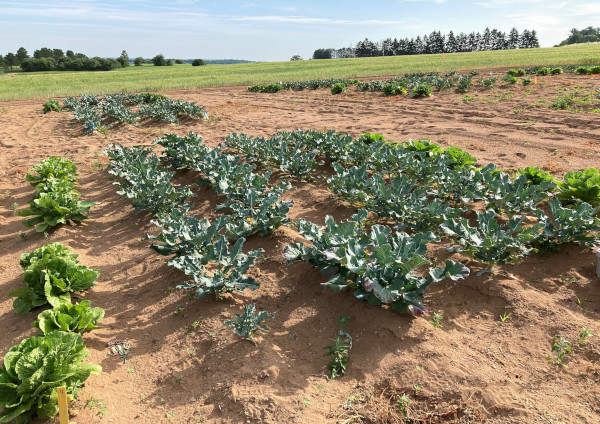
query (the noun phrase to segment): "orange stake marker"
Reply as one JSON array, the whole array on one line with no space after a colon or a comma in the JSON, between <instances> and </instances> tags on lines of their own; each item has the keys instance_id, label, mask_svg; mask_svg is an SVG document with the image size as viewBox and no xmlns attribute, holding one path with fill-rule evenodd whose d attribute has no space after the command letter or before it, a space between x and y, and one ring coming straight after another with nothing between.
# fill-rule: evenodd
<instances>
[{"instance_id":1,"label":"orange stake marker","mask_svg":"<svg viewBox=\"0 0 600 424\"><path fill-rule=\"evenodd\" d=\"M69 420L68 405L66 389L65 387L58 387L57 389L59 413L59 418L60 424L69 424Z\"/></svg>"}]
</instances>

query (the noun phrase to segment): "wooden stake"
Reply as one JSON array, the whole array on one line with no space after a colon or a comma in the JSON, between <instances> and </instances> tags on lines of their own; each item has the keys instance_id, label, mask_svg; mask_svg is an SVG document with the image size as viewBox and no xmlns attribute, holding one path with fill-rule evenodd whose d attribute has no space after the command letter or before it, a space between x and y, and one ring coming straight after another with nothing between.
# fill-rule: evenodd
<instances>
[{"instance_id":1,"label":"wooden stake","mask_svg":"<svg viewBox=\"0 0 600 424\"><path fill-rule=\"evenodd\" d=\"M67 399L66 387L58 387L57 389L59 413L59 418L60 424L69 424L68 402Z\"/></svg>"}]
</instances>

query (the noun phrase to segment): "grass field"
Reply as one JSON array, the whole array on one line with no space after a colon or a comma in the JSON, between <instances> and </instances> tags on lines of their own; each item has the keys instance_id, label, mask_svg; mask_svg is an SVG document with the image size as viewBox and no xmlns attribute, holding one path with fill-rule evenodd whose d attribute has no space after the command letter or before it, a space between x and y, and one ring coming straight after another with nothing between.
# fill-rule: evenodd
<instances>
[{"instance_id":1,"label":"grass field","mask_svg":"<svg viewBox=\"0 0 600 424\"><path fill-rule=\"evenodd\" d=\"M523 66L530 65L593 64L600 63L600 42L554 48L548 48L447 54L405 56L349 59L254 63L193 67L189 65L178 65L170 67L135 66L108 72L55 72L33 73L8 73L0 76L0 100L7 100L56 97L89 94L187 89L214 86L245 85L282 81L391 75L418 72L461 70Z\"/></svg>"}]
</instances>

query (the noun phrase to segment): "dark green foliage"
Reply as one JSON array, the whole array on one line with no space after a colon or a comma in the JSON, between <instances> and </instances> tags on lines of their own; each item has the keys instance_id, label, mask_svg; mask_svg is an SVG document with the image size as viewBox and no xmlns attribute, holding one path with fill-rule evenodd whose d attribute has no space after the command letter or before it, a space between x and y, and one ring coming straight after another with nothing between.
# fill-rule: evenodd
<instances>
[{"instance_id":1,"label":"dark green foliage","mask_svg":"<svg viewBox=\"0 0 600 424\"><path fill-rule=\"evenodd\" d=\"M49 310L44 311L39 314L37 320L33 322L32 326L40 329L42 333L46 334L58 330L67 332L82 333L90 332L95 329L102 328L97 326L104 316L104 310L101 308L92 308L90 301L84 300L79 303L73 304L68 304L64 303Z\"/></svg>"},{"instance_id":2,"label":"dark green foliage","mask_svg":"<svg viewBox=\"0 0 600 424\"><path fill-rule=\"evenodd\" d=\"M513 76L507 75L502 78L502 81L507 84L515 84L518 82L518 78L517 78Z\"/></svg>"},{"instance_id":3,"label":"dark green foliage","mask_svg":"<svg viewBox=\"0 0 600 424\"><path fill-rule=\"evenodd\" d=\"M99 272L82 265L78 265L77 255L72 253L67 247L59 243L49 243L37 249L33 252L21 256L20 264L24 271L23 282L28 287L15 290L9 294L17 298L12 304L18 314L27 314L34 308L49 303L54 307L71 302L70 293L86 290L93 286L93 282L98 278Z\"/></svg>"},{"instance_id":4,"label":"dark green foliage","mask_svg":"<svg viewBox=\"0 0 600 424\"><path fill-rule=\"evenodd\" d=\"M573 93L569 93L571 94L566 94L561 97L555 98L554 97L553 102L550 106L551 109L560 110L566 110L570 108L575 101L575 97Z\"/></svg>"},{"instance_id":5,"label":"dark green foliage","mask_svg":"<svg viewBox=\"0 0 600 424\"><path fill-rule=\"evenodd\" d=\"M550 173L538 167L525 167L527 168L517 170L517 175L524 175L527 179L527 185L538 185L546 181L553 181L553 178Z\"/></svg>"},{"instance_id":6,"label":"dark green foliage","mask_svg":"<svg viewBox=\"0 0 600 424\"><path fill-rule=\"evenodd\" d=\"M348 90L347 86L343 83L337 83L331 86L331 94L334 95L339 94Z\"/></svg>"},{"instance_id":7,"label":"dark green foliage","mask_svg":"<svg viewBox=\"0 0 600 424\"><path fill-rule=\"evenodd\" d=\"M275 93L283 89L284 87L280 84L269 84L265 85L257 85L248 87L248 90L251 92L274 93Z\"/></svg>"},{"instance_id":8,"label":"dark green foliage","mask_svg":"<svg viewBox=\"0 0 600 424\"><path fill-rule=\"evenodd\" d=\"M206 62L202 59L194 59L191 64L193 65L191 66L202 66L206 65Z\"/></svg>"},{"instance_id":9,"label":"dark green foliage","mask_svg":"<svg viewBox=\"0 0 600 424\"><path fill-rule=\"evenodd\" d=\"M530 85L532 81L530 78L523 78L522 81L522 85L525 86Z\"/></svg>"},{"instance_id":10,"label":"dark green foliage","mask_svg":"<svg viewBox=\"0 0 600 424\"><path fill-rule=\"evenodd\" d=\"M136 57L134 61L134 65L137 66L142 66L144 63L144 58L142 57Z\"/></svg>"},{"instance_id":11,"label":"dark green foliage","mask_svg":"<svg viewBox=\"0 0 600 424\"><path fill-rule=\"evenodd\" d=\"M558 75L562 73L563 73L563 69L559 67L555 67L550 70L551 75Z\"/></svg>"},{"instance_id":12,"label":"dark green foliage","mask_svg":"<svg viewBox=\"0 0 600 424\"><path fill-rule=\"evenodd\" d=\"M364 143L368 145L373 143L376 142L380 141L384 142L385 141L385 137L383 135L375 133L364 133L359 136L356 141L360 143Z\"/></svg>"},{"instance_id":13,"label":"dark green foliage","mask_svg":"<svg viewBox=\"0 0 600 424\"><path fill-rule=\"evenodd\" d=\"M43 105L43 113L45 114L52 111L58 112L61 110L59 102L55 100L51 99L48 99Z\"/></svg>"},{"instance_id":14,"label":"dark green foliage","mask_svg":"<svg viewBox=\"0 0 600 424\"><path fill-rule=\"evenodd\" d=\"M507 75L515 77L518 77L526 75L526 71L523 69L509 69L506 73Z\"/></svg>"},{"instance_id":15,"label":"dark green foliage","mask_svg":"<svg viewBox=\"0 0 600 424\"><path fill-rule=\"evenodd\" d=\"M580 66L575 70L575 74L580 75L586 75L591 73L591 71L590 67L586 66Z\"/></svg>"},{"instance_id":16,"label":"dark green foliage","mask_svg":"<svg viewBox=\"0 0 600 424\"><path fill-rule=\"evenodd\" d=\"M162 54L158 54L152 58L152 62L154 65L155 66L167 66L167 62L163 55Z\"/></svg>"},{"instance_id":17,"label":"dark green foliage","mask_svg":"<svg viewBox=\"0 0 600 424\"><path fill-rule=\"evenodd\" d=\"M269 318L274 318L276 314L272 314L266 311L262 311L257 314L255 304L244 305L243 315L235 314L235 321L229 320L224 323L233 329L236 335L254 342L254 334L258 331L268 332L269 330L268 326L260 323Z\"/></svg>"},{"instance_id":18,"label":"dark green foliage","mask_svg":"<svg viewBox=\"0 0 600 424\"><path fill-rule=\"evenodd\" d=\"M550 69L546 67L541 67L543 68L538 69L536 73L536 75L541 76L545 76L550 74L551 72L551 70Z\"/></svg>"},{"instance_id":19,"label":"dark green foliage","mask_svg":"<svg viewBox=\"0 0 600 424\"><path fill-rule=\"evenodd\" d=\"M69 398L76 398L79 388L91 374L98 374L102 371L99 365L89 363L81 364L90 352L85 347L80 334L57 331L25 339L18 345L11 347L4 359L0 372L0 407L4 409L0 413L0 423L26 424L35 416L42 420L49 420L58 414L58 400L56 388L65 386Z\"/></svg>"}]
</instances>

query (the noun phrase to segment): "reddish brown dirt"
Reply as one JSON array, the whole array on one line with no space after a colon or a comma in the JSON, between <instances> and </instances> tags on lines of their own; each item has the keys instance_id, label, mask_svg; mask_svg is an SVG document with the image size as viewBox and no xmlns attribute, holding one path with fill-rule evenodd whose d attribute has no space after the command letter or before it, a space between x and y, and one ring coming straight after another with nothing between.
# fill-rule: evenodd
<instances>
[{"instance_id":1,"label":"reddish brown dirt","mask_svg":"<svg viewBox=\"0 0 600 424\"><path fill-rule=\"evenodd\" d=\"M191 121L179 126L163 124L122 127L84 137L69 113L41 114L41 100L0 102L0 318L4 331L0 343L0 356L26 336L36 334L31 324L35 317L15 314L8 293L21 285L20 255L48 242L60 241L80 254L81 263L100 270L102 275L85 297L106 310L103 328L85 336L90 361L103 365L102 375L90 377L73 408L79 413L71 420L80 423L306 423L401 422L396 397L405 392L412 401L408 416L461 422L518 423L600 423L600 283L596 277L594 252L579 248L567 248L549 257L533 256L507 269L515 278L485 275L458 282L445 281L429 288L424 301L443 317L441 328L435 328L429 318L414 318L357 302L349 292L335 293L318 288L324 278L308 264L298 263L288 267L282 253L286 245L303 239L291 228L280 228L272 237L248 239L245 249L265 248L264 257L250 273L262 282L260 290L227 297L225 301L189 299L175 287L185 276L172 269L140 239L155 230L147 214L134 215L130 202L117 195L101 151L108 143L149 144L165 131L183 135L191 130L203 135L207 144L216 145L231 132L267 136L278 130L334 129L351 133L378 132L395 141L426 138L443 145L462 147L485 163L493 162L506 170L537 164L559 175L568 170L597 166L600 153L600 121L589 105L583 112L553 110L548 107L553 97L579 90L581 95L593 92L600 84L598 77L565 75L541 78L529 88L472 89L468 97L448 91L423 100L353 92L333 97L328 90L252 95L243 86L166 93L207 106L212 118L210 122ZM83 225L60 227L46 237L24 227L10 206L23 210L34 191L23 179L28 169L51 154L73 159L78 166L81 198L98 202ZM291 212L291 219L307 218L322 223L327 213L341 220L355 211L332 200L323 183L302 185L285 195L297 201ZM250 301L277 315L267 323L272 331L259 337L257 346L237 339L223 323ZM323 349L337 333L339 315L352 318L346 330L355 338L347 376L331 381L325 377L327 360ZM555 367L546 361L556 335L567 337L575 349L566 359L567 367ZM107 354L106 342L116 338L128 338L133 346L127 364ZM219 198L208 189L196 188L198 215L211 215ZM594 333L587 343L577 344L578 332L584 326ZM192 184L194 175L179 175L180 182ZM499 316L510 313L510 317L501 325ZM478 263L461 258L476 269Z\"/></svg>"}]
</instances>

